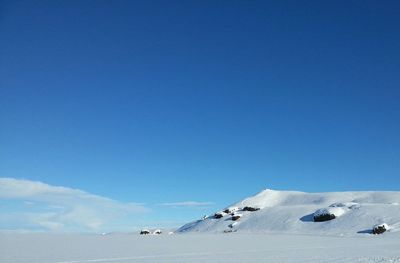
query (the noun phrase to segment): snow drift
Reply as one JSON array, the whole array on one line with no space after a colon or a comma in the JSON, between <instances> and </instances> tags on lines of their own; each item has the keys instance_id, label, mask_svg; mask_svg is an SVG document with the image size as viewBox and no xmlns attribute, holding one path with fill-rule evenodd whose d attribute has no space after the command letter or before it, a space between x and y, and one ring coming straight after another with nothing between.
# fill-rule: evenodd
<instances>
[{"instance_id":1,"label":"snow drift","mask_svg":"<svg viewBox=\"0 0 400 263\"><path fill-rule=\"evenodd\" d=\"M309 193L290 191L277 191L266 189L258 194L231 205L216 212L217 216L211 215L204 219L188 223L177 230L178 233L191 232L248 232L269 232L301 234L336 235L359 235L365 233L371 233L374 226L378 224L389 224L390 230L385 235L397 232L400 234L400 192L341 192L319 193ZM324 213L329 213L333 215L331 220L323 222L315 222L315 216ZM225 213L233 207L238 207L241 217L233 221L234 213Z\"/></svg>"}]
</instances>

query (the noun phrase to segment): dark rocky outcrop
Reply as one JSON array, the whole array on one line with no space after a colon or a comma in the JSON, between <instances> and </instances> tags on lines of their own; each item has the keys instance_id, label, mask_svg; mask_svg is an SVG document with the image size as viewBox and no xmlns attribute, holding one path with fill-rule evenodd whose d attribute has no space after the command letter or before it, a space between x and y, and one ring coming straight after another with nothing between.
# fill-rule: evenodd
<instances>
[{"instance_id":1,"label":"dark rocky outcrop","mask_svg":"<svg viewBox=\"0 0 400 263\"><path fill-rule=\"evenodd\" d=\"M222 213L215 213L214 216L214 218L219 219L223 217L225 215Z\"/></svg>"},{"instance_id":2,"label":"dark rocky outcrop","mask_svg":"<svg viewBox=\"0 0 400 263\"><path fill-rule=\"evenodd\" d=\"M347 210L347 208L337 207L330 207L326 208L318 209L313 215L314 222L322 222L331 220L336 218L344 214Z\"/></svg>"},{"instance_id":3,"label":"dark rocky outcrop","mask_svg":"<svg viewBox=\"0 0 400 263\"><path fill-rule=\"evenodd\" d=\"M146 229L142 230L141 229L140 235L146 235L150 234L150 231Z\"/></svg>"},{"instance_id":4,"label":"dark rocky outcrop","mask_svg":"<svg viewBox=\"0 0 400 263\"><path fill-rule=\"evenodd\" d=\"M381 225L377 225L373 227L372 233L375 234L381 234L387 231L388 227L386 224L379 224Z\"/></svg>"},{"instance_id":5,"label":"dark rocky outcrop","mask_svg":"<svg viewBox=\"0 0 400 263\"><path fill-rule=\"evenodd\" d=\"M333 214L330 214L326 213L328 214L322 214L314 215L313 220L314 218L314 222L322 222L332 220L336 218L337 217Z\"/></svg>"},{"instance_id":6,"label":"dark rocky outcrop","mask_svg":"<svg viewBox=\"0 0 400 263\"><path fill-rule=\"evenodd\" d=\"M248 211L252 212L260 210L260 208L253 207L247 206L246 206L241 210L244 211Z\"/></svg>"},{"instance_id":7,"label":"dark rocky outcrop","mask_svg":"<svg viewBox=\"0 0 400 263\"><path fill-rule=\"evenodd\" d=\"M223 212L227 214L233 213L239 210L239 208L237 207L230 207L226 209L223 211Z\"/></svg>"},{"instance_id":8,"label":"dark rocky outcrop","mask_svg":"<svg viewBox=\"0 0 400 263\"><path fill-rule=\"evenodd\" d=\"M234 221L239 220L241 217L241 215L233 215L231 219Z\"/></svg>"}]
</instances>

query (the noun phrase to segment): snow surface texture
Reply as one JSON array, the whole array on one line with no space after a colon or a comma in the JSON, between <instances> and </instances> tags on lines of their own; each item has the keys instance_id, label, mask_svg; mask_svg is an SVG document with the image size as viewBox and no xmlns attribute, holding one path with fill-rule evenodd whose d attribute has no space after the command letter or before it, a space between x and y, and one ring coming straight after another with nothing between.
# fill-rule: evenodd
<instances>
[{"instance_id":1,"label":"snow surface texture","mask_svg":"<svg viewBox=\"0 0 400 263\"><path fill-rule=\"evenodd\" d=\"M362 235L354 237L314 236L307 235L255 234L232 233L228 234L196 234L174 235L149 235L145 236L136 234L87 235L71 234L22 234L9 233L0 235L0 263L7 263L146 263L182 263L186 262L195 263L205 262L234 263L257 262L294 262L298 263L307 262L314 262L347 263L351 262L364 263L383 262L400 263L400 243L397 235Z\"/></svg>"},{"instance_id":2,"label":"snow surface texture","mask_svg":"<svg viewBox=\"0 0 400 263\"><path fill-rule=\"evenodd\" d=\"M242 208L247 206L261 209L257 211L239 211L242 215L237 224L232 226L232 215L226 214L221 218L217 219L210 215L207 219L191 222L178 229L177 233L195 232L208 233L222 233L229 229L233 232L252 233L276 233L322 235L345 236L354 236L371 233L374 225L384 223L388 224L390 229L384 235L400 235L400 196L400 192L343 192L321 193L309 193L289 191L276 191L267 189L252 197L247 198L230 206ZM323 213L330 213L335 214L336 218L325 222L314 222L314 216Z\"/></svg>"}]
</instances>

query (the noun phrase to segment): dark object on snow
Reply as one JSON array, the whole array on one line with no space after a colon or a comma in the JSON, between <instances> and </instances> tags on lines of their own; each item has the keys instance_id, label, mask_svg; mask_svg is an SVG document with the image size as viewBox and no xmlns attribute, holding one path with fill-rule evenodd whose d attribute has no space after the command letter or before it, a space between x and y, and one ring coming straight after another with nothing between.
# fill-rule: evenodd
<instances>
[{"instance_id":1,"label":"dark object on snow","mask_svg":"<svg viewBox=\"0 0 400 263\"><path fill-rule=\"evenodd\" d=\"M232 218L233 221L235 221L241 218L241 215L233 215Z\"/></svg>"},{"instance_id":2,"label":"dark object on snow","mask_svg":"<svg viewBox=\"0 0 400 263\"><path fill-rule=\"evenodd\" d=\"M229 214L233 213L239 210L239 207L230 207L222 211L225 212L223 213Z\"/></svg>"},{"instance_id":3,"label":"dark object on snow","mask_svg":"<svg viewBox=\"0 0 400 263\"><path fill-rule=\"evenodd\" d=\"M331 220L336 218L337 217L333 214L332 214L326 213L328 214L324 214L314 215L313 220L314 218L314 222L322 222Z\"/></svg>"},{"instance_id":4,"label":"dark object on snow","mask_svg":"<svg viewBox=\"0 0 400 263\"><path fill-rule=\"evenodd\" d=\"M385 224L380 224L382 225L377 225L373 227L372 233L375 234L381 234L387 231L387 225Z\"/></svg>"},{"instance_id":5,"label":"dark object on snow","mask_svg":"<svg viewBox=\"0 0 400 263\"><path fill-rule=\"evenodd\" d=\"M244 211L248 211L252 212L260 210L260 208L246 206L241 210Z\"/></svg>"},{"instance_id":6,"label":"dark object on snow","mask_svg":"<svg viewBox=\"0 0 400 263\"><path fill-rule=\"evenodd\" d=\"M141 230L140 235L146 235L150 234L150 231L146 229L147 230Z\"/></svg>"},{"instance_id":7,"label":"dark object on snow","mask_svg":"<svg viewBox=\"0 0 400 263\"><path fill-rule=\"evenodd\" d=\"M214 213L214 218L219 219L223 217L224 215L221 213L216 213L215 215Z\"/></svg>"}]
</instances>

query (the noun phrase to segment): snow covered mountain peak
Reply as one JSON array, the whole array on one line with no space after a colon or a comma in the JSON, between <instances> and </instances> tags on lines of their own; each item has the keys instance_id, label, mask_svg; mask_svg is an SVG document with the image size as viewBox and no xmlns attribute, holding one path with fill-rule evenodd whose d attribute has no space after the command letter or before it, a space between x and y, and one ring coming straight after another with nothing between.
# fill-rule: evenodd
<instances>
[{"instance_id":1,"label":"snow covered mountain peak","mask_svg":"<svg viewBox=\"0 0 400 263\"><path fill-rule=\"evenodd\" d=\"M202 220L194 221L183 226L176 232L221 232L270 232L325 235L357 235L371 233L374 225L385 223L389 224L391 234L397 232L400 236L400 192L378 192L374 191L364 192L343 192L309 193L294 191L278 191L270 189L266 189L253 196L246 198L219 211Z\"/></svg>"}]
</instances>

